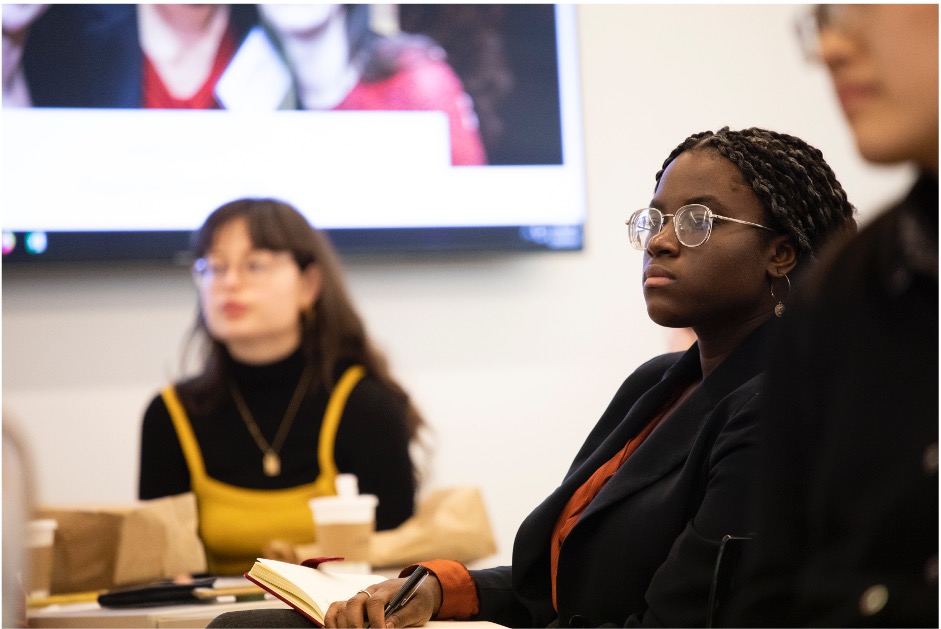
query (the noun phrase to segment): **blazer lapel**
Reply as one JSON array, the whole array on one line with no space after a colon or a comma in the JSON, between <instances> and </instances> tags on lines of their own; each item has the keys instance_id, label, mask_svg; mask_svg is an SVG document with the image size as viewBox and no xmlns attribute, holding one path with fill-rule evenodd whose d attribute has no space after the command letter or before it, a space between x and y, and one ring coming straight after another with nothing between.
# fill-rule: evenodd
<instances>
[{"instance_id":1,"label":"blazer lapel","mask_svg":"<svg viewBox=\"0 0 941 629\"><path fill-rule=\"evenodd\" d=\"M653 484L685 461L702 427L702 420L714 405L711 395L700 386L668 417L660 423L608 482L586 509L581 519L585 520L608 507Z\"/></svg>"},{"instance_id":2,"label":"blazer lapel","mask_svg":"<svg viewBox=\"0 0 941 629\"><path fill-rule=\"evenodd\" d=\"M584 520L654 483L686 460L707 419L719 402L745 382L762 372L765 362L764 350L772 325L764 325L753 333L718 367L665 419L656 428L615 474L581 515ZM621 441L621 447L636 431ZM596 469L601 463L590 460ZM669 370L663 379L668 381ZM653 414L648 411L647 416L652 419ZM612 437L621 431L616 429ZM698 348L695 353L698 362Z\"/></svg>"},{"instance_id":3,"label":"blazer lapel","mask_svg":"<svg viewBox=\"0 0 941 629\"><path fill-rule=\"evenodd\" d=\"M767 323L757 330L731 355L667 418L656 428L594 499L581 516L582 521L598 514L610 505L622 500L652 484L685 461L710 412L720 400L763 369L765 344L775 326ZM535 583L542 584L542 571L547 570L550 538L559 514L573 494L597 469L617 452L653 418L677 389L701 374L698 344L694 345L666 370L658 383L629 404L623 420L605 437L600 438L593 454L569 473L560 486L525 519L518 532L513 549L513 581L519 588L532 577Z\"/></svg>"},{"instance_id":4,"label":"blazer lapel","mask_svg":"<svg viewBox=\"0 0 941 629\"><path fill-rule=\"evenodd\" d=\"M639 398L630 408L622 421L602 442L593 455L588 458L578 469L567 478L560 489L567 488L565 501L599 468L624 447L627 442L647 426L679 388L700 377L699 348L695 345L665 372L659 383ZM662 428L662 424L647 438L647 442ZM689 401L688 397L682 407L687 407ZM637 449L631 459L641 451Z\"/></svg>"},{"instance_id":5,"label":"blazer lapel","mask_svg":"<svg viewBox=\"0 0 941 629\"><path fill-rule=\"evenodd\" d=\"M664 373L659 383L635 400L618 426L595 447L595 452L580 465L571 471L559 486L525 519L518 532L513 548L514 581L525 572L519 568L532 565L544 553L548 552L551 535L558 516L575 491L602 465L622 449L628 440L642 430L674 392L681 382L689 382L700 370L698 349L695 345Z\"/></svg>"}]
</instances>

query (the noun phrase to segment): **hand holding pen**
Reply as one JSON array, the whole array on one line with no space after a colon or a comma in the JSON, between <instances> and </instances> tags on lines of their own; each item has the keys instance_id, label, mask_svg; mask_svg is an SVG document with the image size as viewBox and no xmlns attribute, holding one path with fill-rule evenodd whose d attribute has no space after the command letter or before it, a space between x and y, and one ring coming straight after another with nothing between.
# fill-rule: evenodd
<instances>
[{"instance_id":1,"label":"hand holding pen","mask_svg":"<svg viewBox=\"0 0 941 629\"><path fill-rule=\"evenodd\" d=\"M428 569L423 566L419 565L406 580L405 582L384 607L384 616L389 616L400 609L413 598L418 589L430 573Z\"/></svg>"},{"instance_id":2,"label":"hand holding pen","mask_svg":"<svg viewBox=\"0 0 941 629\"><path fill-rule=\"evenodd\" d=\"M425 625L434 615L441 604L442 594L440 585L435 575L422 566L418 566L406 579L393 579L364 589L348 600L331 604L323 621L326 627L400 627Z\"/></svg>"}]
</instances>

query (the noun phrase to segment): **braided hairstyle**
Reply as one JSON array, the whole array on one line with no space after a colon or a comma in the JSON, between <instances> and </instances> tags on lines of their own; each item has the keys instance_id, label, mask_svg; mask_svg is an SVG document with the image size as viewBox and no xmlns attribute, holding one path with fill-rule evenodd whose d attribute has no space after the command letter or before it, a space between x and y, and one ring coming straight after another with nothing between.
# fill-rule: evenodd
<instances>
[{"instance_id":1,"label":"braided hairstyle","mask_svg":"<svg viewBox=\"0 0 941 629\"><path fill-rule=\"evenodd\" d=\"M777 232L789 234L798 253L795 273L799 273L831 239L856 234L855 208L849 203L845 192L819 150L797 137L755 127L736 131L724 127L716 132L706 131L692 135L673 150L656 176L657 187L664 171L681 153L691 150L716 152L734 164L754 191L765 209L769 226Z\"/></svg>"}]
</instances>

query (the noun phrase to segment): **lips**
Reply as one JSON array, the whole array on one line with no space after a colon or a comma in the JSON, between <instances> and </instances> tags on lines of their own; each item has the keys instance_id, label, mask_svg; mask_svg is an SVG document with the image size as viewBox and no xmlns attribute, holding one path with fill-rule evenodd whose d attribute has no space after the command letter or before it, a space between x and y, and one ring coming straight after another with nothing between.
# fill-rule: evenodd
<instances>
[{"instance_id":1,"label":"lips","mask_svg":"<svg viewBox=\"0 0 941 629\"><path fill-rule=\"evenodd\" d=\"M652 264L645 268L643 276L644 278L644 288L658 287L667 285L675 281L674 275L661 266Z\"/></svg>"},{"instance_id":2,"label":"lips","mask_svg":"<svg viewBox=\"0 0 941 629\"><path fill-rule=\"evenodd\" d=\"M846 114L850 115L857 110L869 99L873 96L875 90L872 86L862 83L842 83L837 86L836 90L841 106Z\"/></svg>"},{"instance_id":3,"label":"lips","mask_svg":"<svg viewBox=\"0 0 941 629\"><path fill-rule=\"evenodd\" d=\"M228 318L232 318L239 317L246 313L248 309L245 305L235 302L227 302L221 306L221 310L223 315Z\"/></svg>"}]
</instances>

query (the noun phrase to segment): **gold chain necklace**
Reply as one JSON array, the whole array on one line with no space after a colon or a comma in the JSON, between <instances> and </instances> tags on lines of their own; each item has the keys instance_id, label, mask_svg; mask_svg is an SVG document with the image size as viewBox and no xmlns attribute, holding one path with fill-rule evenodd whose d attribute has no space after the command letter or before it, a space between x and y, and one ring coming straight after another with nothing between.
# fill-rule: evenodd
<instances>
[{"instance_id":1,"label":"gold chain necklace","mask_svg":"<svg viewBox=\"0 0 941 629\"><path fill-rule=\"evenodd\" d=\"M312 373L312 366L309 365L302 374L277 431L274 441L270 445L261 433L260 428L252 416L242 395L235 385L234 381L230 381L229 387L239 413L251 435L263 454L262 467L266 476L271 477L279 476L281 469L281 462L279 454L287 435L299 409L300 404L308 387Z\"/></svg>"}]
</instances>

